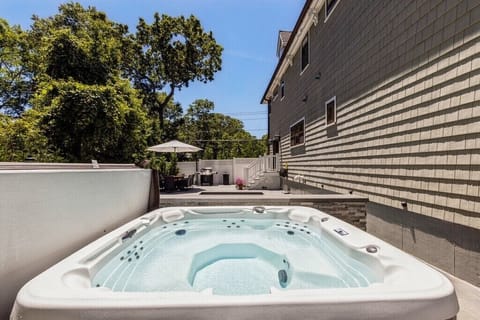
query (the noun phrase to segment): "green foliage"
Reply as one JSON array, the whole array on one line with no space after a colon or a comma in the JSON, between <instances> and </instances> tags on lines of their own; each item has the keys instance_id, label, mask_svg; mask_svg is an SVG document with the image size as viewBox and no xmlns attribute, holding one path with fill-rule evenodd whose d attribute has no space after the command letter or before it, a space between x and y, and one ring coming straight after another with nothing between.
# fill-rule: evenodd
<instances>
[{"instance_id":1,"label":"green foliage","mask_svg":"<svg viewBox=\"0 0 480 320\"><path fill-rule=\"evenodd\" d=\"M171 158L170 162L167 162L166 169L167 175L176 175L179 173L179 169L177 166L177 162L178 162L176 154L173 154L173 155Z\"/></svg>"},{"instance_id":2,"label":"green foliage","mask_svg":"<svg viewBox=\"0 0 480 320\"><path fill-rule=\"evenodd\" d=\"M157 170L160 174L165 175L167 175L167 162L165 157L164 156L160 156L158 157L154 154L150 156L150 168Z\"/></svg>"},{"instance_id":3,"label":"green foliage","mask_svg":"<svg viewBox=\"0 0 480 320\"><path fill-rule=\"evenodd\" d=\"M150 168L157 170L161 175L165 176L172 175L176 175L179 173L179 169L177 166L178 161L177 159L177 155L172 153L168 155L171 161L167 161L167 159L165 155L158 156L158 157L154 154L149 155L150 161Z\"/></svg>"},{"instance_id":4,"label":"green foliage","mask_svg":"<svg viewBox=\"0 0 480 320\"><path fill-rule=\"evenodd\" d=\"M0 18L0 111L11 116L17 117L21 115L25 108L32 92L32 83L30 74L24 64L26 41L26 34L17 26L12 27L4 20Z\"/></svg>"},{"instance_id":5,"label":"green foliage","mask_svg":"<svg viewBox=\"0 0 480 320\"><path fill-rule=\"evenodd\" d=\"M171 101L166 104L164 109L163 130L159 130L161 131L161 141L167 141L175 139L178 139L178 131L181 126L183 126L184 120L183 114L183 110L180 104ZM162 99L166 96L163 92L161 95Z\"/></svg>"},{"instance_id":6,"label":"green foliage","mask_svg":"<svg viewBox=\"0 0 480 320\"><path fill-rule=\"evenodd\" d=\"M47 138L43 134L39 128L40 115L35 110L29 110L20 118L14 119L0 114L0 161L6 161L10 162L17 161L24 161L28 156L38 161L45 162L57 162L62 161L61 157L55 154L48 142Z\"/></svg>"},{"instance_id":7,"label":"green foliage","mask_svg":"<svg viewBox=\"0 0 480 320\"><path fill-rule=\"evenodd\" d=\"M213 113L214 107L214 102L204 99L200 99L193 102L189 107L185 116L184 126L181 130L181 139L187 142L201 147L204 150L195 155L203 159L228 159L236 157L256 157L266 152L266 144L258 140L249 133L244 130L243 124L240 120L218 113Z\"/></svg>"},{"instance_id":8,"label":"green foliage","mask_svg":"<svg viewBox=\"0 0 480 320\"><path fill-rule=\"evenodd\" d=\"M130 37L128 54L126 56L126 73L132 80L136 88L141 91L144 104L151 114L159 117L162 127L165 106L172 100L175 91L188 86L191 82L196 80L205 82L212 81L215 73L221 69L221 55L223 48L217 44L211 32L204 32L199 20L193 16L186 18L182 16L178 17L172 17L155 13L152 24L148 24L144 19L140 17L135 36ZM161 98L157 93L163 89L168 93Z\"/></svg>"},{"instance_id":9,"label":"green foliage","mask_svg":"<svg viewBox=\"0 0 480 320\"><path fill-rule=\"evenodd\" d=\"M90 84L106 84L109 75L105 67L97 61L91 61L95 58L90 56L86 50L82 47L82 43L67 30L59 30L54 36L49 47L46 57L46 74L54 79L65 79L63 80L73 79L81 83Z\"/></svg>"},{"instance_id":10,"label":"green foliage","mask_svg":"<svg viewBox=\"0 0 480 320\"><path fill-rule=\"evenodd\" d=\"M144 151L147 147L145 137L148 131L148 125L146 115L134 93L127 83L118 81L115 85L103 86L82 84L74 81L51 81L42 87L35 98L34 105L43 111L40 124L50 144L55 146L55 151L68 161L88 161L92 159L96 159L102 162L134 162L144 155Z\"/></svg>"},{"instance_id":11,"label":"green foliage","mask_svg":"<svg viewBox=\"0 0 480 320\"><path fill-rule=\"evenodd\" d=\"M44 137L50 150L67 161L81 162L96 159L102 162L134 162L144 156L151 124L142 108L137 93L128 82L120 78L123 46L127 27L109 20L105 14L92 7L84 8L79 3L68 3L60 6L58 14L44 19L34 16L31 29L28 33L28 62L24 66L31 71L35 83L36 91L30 102L33 108L39 115L36 120L37 131Z\"/></svg>"},{"instance_id":12,"label":"green foliage","mask_svg":"<svg viewBox=\"0 0 480 320\"><path fill-rule=\"evenodd\" d=\"M48 18L41 18L34 16L29 38L33 73L40 79L46 75L54 79L73 80L87 84L104 84L120 75L123 56L124 39L128 31L127 26L110 21L105 13L97 11L94 7L83 8L80 4L72 2L60 5L58 14Z\"/></svg>"}]
</instances>

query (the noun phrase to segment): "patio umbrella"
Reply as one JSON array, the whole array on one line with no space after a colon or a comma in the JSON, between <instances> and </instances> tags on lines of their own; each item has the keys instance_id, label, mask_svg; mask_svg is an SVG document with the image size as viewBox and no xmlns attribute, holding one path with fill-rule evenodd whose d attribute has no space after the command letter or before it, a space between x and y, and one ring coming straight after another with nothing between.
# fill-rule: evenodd
<instances>
[{"instance_id":1,"label":"patio umbrella","mask_svg":"<svg viewBox=\"0 0 480 320\"><path fill-rule=\"evenodd\" d=\"M150 147L147 150L151 151L164 153L173 152L175 153L180 152L187 152L189 153L201 151L203 149L184 143L177 140L173 140L168 142Z\"/></svg>"}]
</instances>

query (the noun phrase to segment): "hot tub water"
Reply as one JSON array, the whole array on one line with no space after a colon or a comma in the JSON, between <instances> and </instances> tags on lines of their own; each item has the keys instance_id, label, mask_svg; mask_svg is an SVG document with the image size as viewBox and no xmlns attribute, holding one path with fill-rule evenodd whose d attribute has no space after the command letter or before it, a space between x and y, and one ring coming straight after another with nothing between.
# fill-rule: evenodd
<instances>
[{"instance_id":1,"label":"hot tub water","mask_svg":"<svg viewBox=\"0 0 480 320\"><path fill-rule=\"evenodd\" d=\"M158 225L134 240L99 270L92 280L93 286L110 288L115 291L201 291L211 289L215 295L269 294L272 287L280 290L287 289L366 287L372 283L382 280L381 275L376 275L371 268L348 255L337 247L331 239L321 235L320 231L306 224L280 219L216 218L204 219L180 220L166 224Z\"/></svg>"}]
</instances>

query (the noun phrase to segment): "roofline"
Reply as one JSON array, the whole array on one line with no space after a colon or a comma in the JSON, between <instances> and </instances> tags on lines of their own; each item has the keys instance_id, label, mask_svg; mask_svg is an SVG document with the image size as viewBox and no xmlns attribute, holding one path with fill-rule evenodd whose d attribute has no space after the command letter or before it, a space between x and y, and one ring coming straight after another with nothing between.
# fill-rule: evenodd
<instances>
[{"instance_id":1,"label":"roofline","mask_svg":"<svg viewBox=\"0 0 480 320\"><path fill-rule=\"evenodd\" d=\"M294 42L296 42L297 34L301 31L305 31L301 29L301 28L306 16L313 4L320 4L316 7L320 7L324 2L324 0L307 0L301 12L293 30L286 46L273 73L268 85L261 99L260 103L263 104L267 103L270 100L267 97L269 91L276 79L280 70L288 60L287 58L293 54L288 51L290 51ZM319 14L315 10L311 13L317 15Z\"/></svg>"}]
</instances>

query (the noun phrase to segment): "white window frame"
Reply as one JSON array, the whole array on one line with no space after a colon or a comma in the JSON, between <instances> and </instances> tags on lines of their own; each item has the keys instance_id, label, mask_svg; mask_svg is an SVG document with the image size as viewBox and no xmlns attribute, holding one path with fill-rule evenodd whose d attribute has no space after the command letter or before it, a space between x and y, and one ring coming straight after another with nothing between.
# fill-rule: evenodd
<instances>
[{"instance_id":1,"label":"white window frame","mask_svg":"<svg viewBox=\"0 0 480 320\"><path fill-rule=\"evenodd\" d=\"M285 82L283 79L280 83L279 88L280 101L282 101L285 97Z\"/></svg>"},{"instance_id":2,"label":"white window frame","mask_svg":"<svg viewBox=\"0 0 480 320\"><path fill-rule=\"evenodd\" d=\"M301 119L297 121L293 124L291 125L289 130L290 138L290 148L294 148L305 145L306 139L306 130L305 125L306 127L305 121L305 117L302 117ZM292 145L291 140L291 132L293 127L300 123L301 122L303 122L303 142L298 144Z\"/></svg>"},{"instance_id":3,"label":"white window frame","mask_svg":"<svg viewBox=\"0 0 480 320\"><path fill-rule=\"evenodd\" d=\"M305 42L309 43L308 44L308 61L304 68L302 70L301 68L300 76L302 75L309 66L310 65L311 53L311 47L310 36L310 32L308 32L302 41L302 44L300 48L300 65L302 68L303 58L303 47Z\"/></svg>"},{"instance_id":4,"label":"white window frame","mask_svg":"<svg viewBox=\"0 0 480 320\"><path fill-rule=\"evenodd\" d=\"M336 124L337 122L337 109L336 100L336 96L333 96L333 97L325 102L325 127L328 127ZM329 123L327 123L328 119L327 114L327 107L333 100L334 106L334 118L333 122Z\"/></svg>"},{"instance_id":5,"label":"white window frame","mask_svg":"<svg viewBox=\"0 0 480 320\"><path fill-rule=\"evenodd\" d=\"M272 101L276 101L279 95L279 92L278 92L280 88L278 85L276 88L277 89L273 91L273 94Z\"/></svg>"},{"instance_id":6,"label":"white window frame","mask_svg":"<svg viewBox=\"0 0 480 320\"><path fill-rule=\"evenodd\" d=\"M336 0L335 4L333 6L330 11L330 12L327 13L327 6L328 0L326 0L325 3L325 16L324 23L326 23L326 22L338 5L338 3L342 0Z\"/></svg>"}]
</instances>

